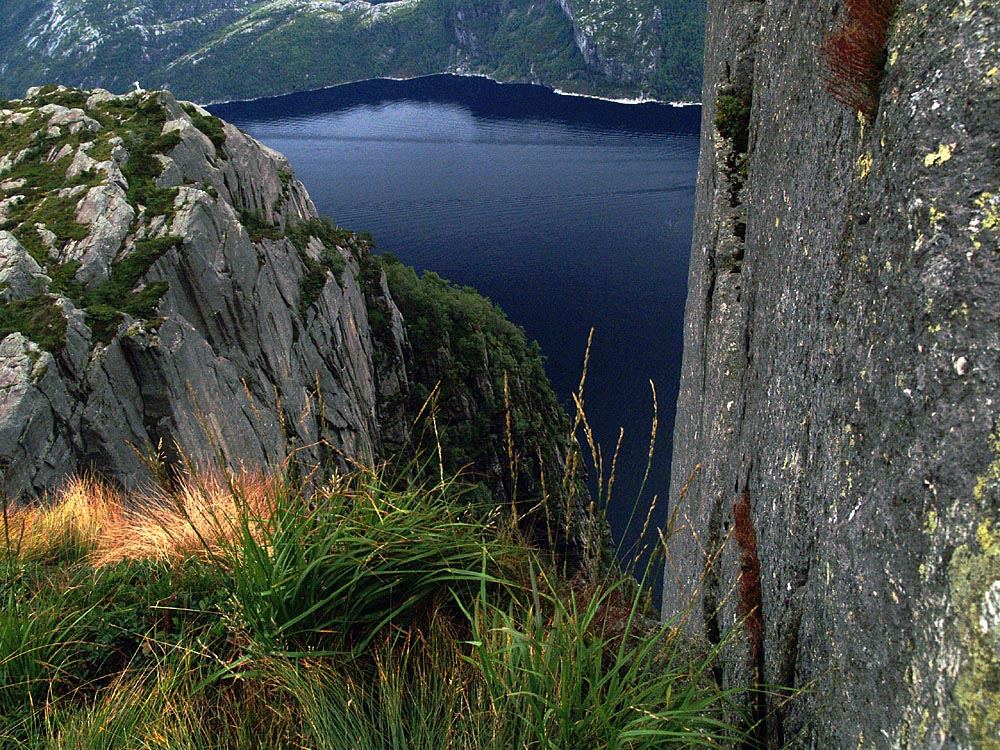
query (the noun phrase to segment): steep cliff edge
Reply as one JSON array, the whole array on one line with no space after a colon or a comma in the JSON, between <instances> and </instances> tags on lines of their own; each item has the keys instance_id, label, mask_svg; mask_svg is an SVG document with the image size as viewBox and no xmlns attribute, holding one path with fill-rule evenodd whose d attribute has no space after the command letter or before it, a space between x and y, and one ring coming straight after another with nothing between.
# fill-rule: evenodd
<instances>
[{"instance_id":1,"label":"steep cliff edge","mask_svg":"<svg viewBox=\"0 0 1000 750\"><path fill-rule=\"evenodd\" d=\"M39 495L73 474L93 470L127 487L147 484L161 468L173 474L187 461L200 465L274 469L292 455L298 468L324 473L355 460L367 465L394 457L434 456L436 447L423 441L423 426L433 407L435 440L462 451L442 454L445 471L488 488L488 501L506 508L512 499L528 509L541 498L540 474L547 473L556 499L571 427L543 372L540 354L499 310L471 290L458 290L432 275L422 279L396 262L386 263L371 253L370 240L322 220L285 158L193 104L178 102L167 92L136 92L122 96L46 86L0 107L0 456L3 493L12 498ZM512 470L504 447L508 412L512 422L512 443L525 457ZM395 300L412 313L404 321Z\"/></svg>"},{"instance_id":2,"label":"steep cliff edge","mask_svg":"<svg viewBox=\"0 0 1000 750\"><path fill-rule=\"evenodd\" d=\"M294 450L305 460L323 463L328 444L349 457L371 460L379 453L380 437L376 412L379 389L406 383L403 369L379 373L373 365L371 336L358 271L367 249L363 240L318 219L313 204L283 157L192 105L181 106L168 93L136 93L125 97L45 88L2 110L3 272L2 407L0 411L0 454L5 460L5 490L12 494L40 492L71 472L94 468L129 486L149 476L140 454L156 454L174 465L178 449L194 461L274 467ZM395 326L397 349L402 345L401 326Z\"/></svg>"},{"instance_id":3,"label":"steep cliff edge","mask_svg":"<svg viewBox=\"0 0 1000 750\"><path fill-rule=\"evenodd\" d=\"M664 584L664 614L682 611L695 596L691 627L715 640L730 632L719 675L729 685L780 685L799 691L787 702L771 692L750 707L763 721L756 740L768 747L995 747L1000 731L1000 257L1000 72L1000 6L987 0L901 1L889 26L885 71L868 119L836 102L823 87L828 75L821 51L824 40L844 19L845 5L834 0L713 1L709 2L701 164L685 329L685 355L674 443L670 560Z\"/></svg>"}]
</instances>

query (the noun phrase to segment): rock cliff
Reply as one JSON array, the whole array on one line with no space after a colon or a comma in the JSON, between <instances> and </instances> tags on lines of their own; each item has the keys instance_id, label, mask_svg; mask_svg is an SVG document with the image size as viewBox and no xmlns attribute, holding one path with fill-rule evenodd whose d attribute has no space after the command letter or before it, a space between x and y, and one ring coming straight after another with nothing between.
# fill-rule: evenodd
<instances>
[{"instance_id":1,"label":"rock cliff","mask_svg":"<svg viewBox=\"0 0 1000 750\"><path fill-rule=\"evenodd\" d=\"M614 80L641 83L654 73L662 55L661 32L664 23L663 8L653 3L634 3L626 8L616 8L597 0L559 0L560 6L573 24L575 42L588 65Z\"/></svg>"},{"instance_id":2,"label":"rock cliff","mask_svg":"<svg viewBox=\"0 0 1000 750\"><path fill-rule=\"evenodd\" d=\"M393 261L393 286L366 238L322 220L285 158L195 105L178 102L167 92L136 92L123 96L46 86L0 108L0 452L6 496L37 496L75 472L96 471L126 486L140 485L192 464L268 469L293 456L297 467L325 472L355 460L369 465L392 456L432 456L419 431L434 389L446 395L436 412L435 435L445 446L462 443L460 456L443 456L449 474L474 465L467 477L489 488L489 500L500 505L538 500L537 475L560 478L571 430L542 370L540 355L498 309L470 290L457 290L434 276L423 280ZM505 378L510 380L510 412L534 414L535 423L514 425L514 443L528 458L514 472L498 451L508 408L502 397ZM431 319L443 310L456 331L455 342ZM396 298L414 311L404 322Z\"/></svg>"},{"instance_id":3,"label":"rock cliff","mask_svg":"<svg viewBox=\"0 0 1000 750\"><path fill-rule=\"evenodd\" d=\"M2 113L5 229L0 235L3 260L5 337L0 345L0 454L5 460L5 489L12 494L41 491L71 472L93 467L127 485L149 477L143 456L157 454L173 465L178 450L198 464L220 459L228 465L277 466L292 450L318 464L328 443L348 456L372 460L381 446L376 409L380 388L398 388L406 379L402 368L379 373L374 366L365 297L356 276L366 251L363 241L318 219L311 201L284 158L192 105L181 106L167 93L137 93L123 97L59 90L35 91ZM401 326L394 326L396 348L402 345Z\"/></svg>"},{"instance_id":4,"label":"rock cliff","mask_svg":"<svg viewBox=\"0 0 1000 750\"><path fill-rule=\"evenodd\" d=\"M862 57L824 60L824 43L837 28L859 33L845 13L896 3L823 0L711 0L708 13L701 164L686 316L683 372L674 442L670 558L664 586L664 615L672 615L696 601L688 625L714 641L727 638L719 677L729 685L780 685L793 691L789 700L772 690L751 701L758 745L827 748L898 747L996 747L1000 729L1000 117L1000 6L989 0L900 1L887 28L886 46ZM884 73L868 81L837 78L858 61L860 79L884 59ZM826 89L845 101L862 91L857 108L841 105Z\"/></svg>"}]
</instances>

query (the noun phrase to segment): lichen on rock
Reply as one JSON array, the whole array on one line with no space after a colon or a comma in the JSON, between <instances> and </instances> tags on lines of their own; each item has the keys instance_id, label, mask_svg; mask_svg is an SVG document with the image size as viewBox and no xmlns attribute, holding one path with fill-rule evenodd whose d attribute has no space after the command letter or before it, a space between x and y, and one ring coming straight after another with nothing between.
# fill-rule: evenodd
<instances>
[{"instance_id":1,"label":"lichen on rock","mask_svg":"<svg viewBox=\"0 0 1000 750\"><path fill-rule=\"evenodd\" d=\"M765 684L788 689L792 698L769 697L763 742L772 747L989 747L997 736L996 529L1000 528L1000 471L996 454L1000 359L996 208L1000 96L995 75L1000 6L990 2L902 0L884 31L888 66L881 72L868 57L862 116L831 97L817 51L849 11L857 17L865 1L709 2L702 149L685 327L684 359L674 441L671 499L675 522L664 589L665 615L694 609L689 626L723 645L719 676L728 687L754 685L740 637L724 638L743 621L738 596L741 567L732 499L749 490L760 566ZM750 101L744 181L733 196L732 146L737 101ZM737 264L733 227L738 216L746 220ZM703 466L682 497L681 489L695 466Z\"/></svg>"},{"instance_id":2,"label":"lichen on rock","mask_svg":"<svg viewBox=\"0 0 1000 750\"><path fill-rule=\"evenodd\" d=\"M970 740L985 748L1000 737L1000 536L991 519L984 519L977 528L975 541L960 546L954 552L948 570L951 601L964 647L955 688L956 706L961 715L956 720L967 725Z\"/></svg>"}]
</instances>

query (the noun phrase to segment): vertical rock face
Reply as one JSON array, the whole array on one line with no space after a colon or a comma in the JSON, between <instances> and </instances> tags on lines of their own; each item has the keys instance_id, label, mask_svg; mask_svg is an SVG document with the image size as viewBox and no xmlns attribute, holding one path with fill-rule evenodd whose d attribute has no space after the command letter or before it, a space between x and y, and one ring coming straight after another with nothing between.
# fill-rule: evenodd
<instances>
[{"instance_id":1,"label":"vertical rock face","mask_svg":"<svg viewBox=\"0 0 1000 750\"><path fill-rule=\"evenodd\" d=\"M664 614L669 616L696 602L689 626L715 640L726 637L721 674L728 685L776 684L798 691L788 702L771 693L748 706L763 721L757 740L769 747L994 747L1000 732L1000 174L1000 6L990 0L901 1L891 22L876 115L863 120L824 91L823 39L843 22L844 4L833 0L715 0L709 3L701 168L686 320L683 375L674 443L673 532L664 591Z\"/></svg>"}]
</instances>

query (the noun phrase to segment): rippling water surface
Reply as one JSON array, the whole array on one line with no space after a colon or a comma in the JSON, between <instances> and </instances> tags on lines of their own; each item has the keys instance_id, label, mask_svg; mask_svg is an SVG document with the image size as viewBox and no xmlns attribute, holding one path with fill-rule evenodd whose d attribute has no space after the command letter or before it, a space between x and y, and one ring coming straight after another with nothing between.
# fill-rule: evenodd
<instances>
[{"instance_id":1,"label":"rippling water surface","mask_svg":"<svg viewBox=\"0 0 1000 750\"><path fill-rule=\"evenodd\" d=\"M618 502L609 511L616 538L634 545L653 494L665 497L669 479L670 443L682 344L682 328L697 162L699 108L620 104L556 95L539 87L497 84L481 79L439 76L409 81L373 81L252 102L218 105L212 110L288 156L322 213L349 229L372 232L378 247L421 269L431 269L454 281L473 286L494 300L543 347L549 376L565 401L578 383L588 330L596 328L588 385L588 412L599 439L610 454L620 426L625 429L625 444L619 464ZM659 440L647 492L634 502L645 464L652 409L649 380L656 382L660 405Z\"/></svg>"}]
</instances>

